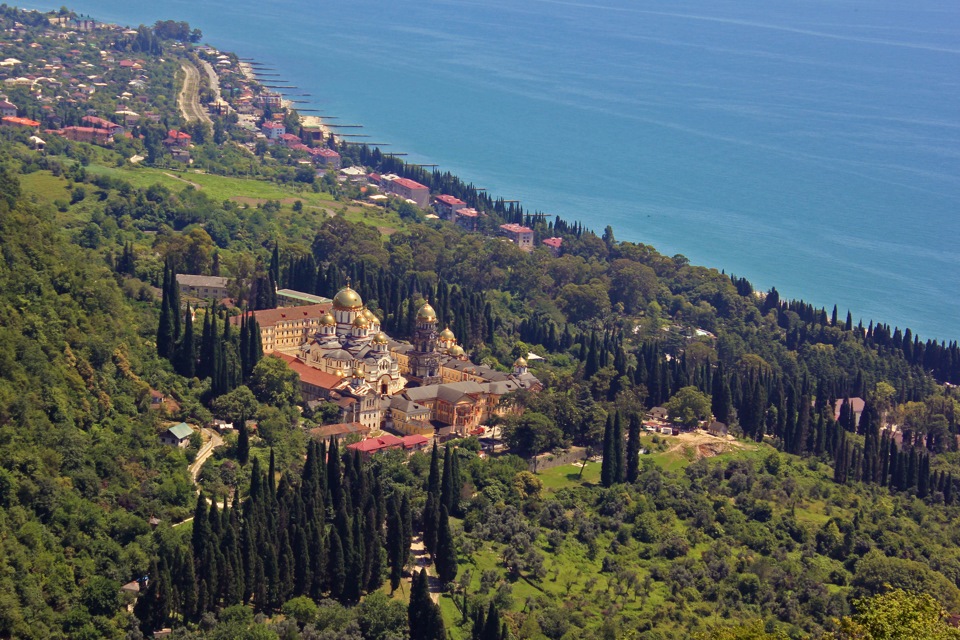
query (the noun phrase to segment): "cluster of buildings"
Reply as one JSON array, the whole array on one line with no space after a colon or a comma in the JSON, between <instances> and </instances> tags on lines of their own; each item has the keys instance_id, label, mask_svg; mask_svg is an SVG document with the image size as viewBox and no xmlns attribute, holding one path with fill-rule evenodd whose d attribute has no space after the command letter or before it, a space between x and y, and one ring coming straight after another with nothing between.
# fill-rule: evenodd
<instances>
[{"instance_id":1,"label":"cluster of buildings","mask_svg":"<svg viewBox=\"0 0 960 640\"><path fill-rule=\"evenodd\" d=\"M0 80L4 88L23 88L40 104L39 114L32 110L29 118L21 118L22 122L4 121L4 125L25 126L38 130L42 128L70 139L108 145L115 135L124 133L123 129L137 122L142 117L138 112L150 104L148 88L151 80L145 71L145 61L125 57L113 50L113 44L119 39L136 37L137 32L117 25L101 23L89 17L65 16L52 16L45 27L29 26L18 23L4 32L2 40L8 43L6 50L18 57L9 56L0 62ZM62 105L80 108L84 116L82 122L64 121ZM16 106L4 101L0 114L4 118L18 118ZM144 113L143 117L160 120L157 114ZM90 104L96 94L95 107ZM109 120L102 118L104 109Z\"/></svg>"},{"instance_id":2,"label":"cluster of buildings","mask_svg":"<svg viewBox=\"0 0 960 640\"><path fill-rule=\"evenodd\" d=\"M264 353L284 359L299 376L302 397L309 404L332 402L339 406L341 423L359 425L363 429L375 431L386 428L405 436L468 435L492 416L507 411L500 403L502 396L520 389L539 390L541 385L522 358L516 361L511 372L507 373L470 362L450 328L439 330L436 313L428 302L418 310L413 340L395 341L381 330L380 321L364 304L359 294L348 285L339 291L330 302L254 312L260 327Z\"/></svg>"}]
</instances>

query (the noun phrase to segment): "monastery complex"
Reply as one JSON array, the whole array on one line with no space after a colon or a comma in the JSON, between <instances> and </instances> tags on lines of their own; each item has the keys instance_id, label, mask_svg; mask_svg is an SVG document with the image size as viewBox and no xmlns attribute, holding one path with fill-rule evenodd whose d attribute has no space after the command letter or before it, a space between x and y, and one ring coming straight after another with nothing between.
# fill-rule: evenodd
<instances>
[{"instance_id":1,"label":"monastery complex","mask_svg":"<svg viewBox=\"0 0 960 640\"><path fill-rule=\"evenodd\" d=\"M357 423L371 429L387 428L402 434L428 436L468 435L492 416L509 410L499 404L505 394L521 389L536 391L542 388L539 380L528 371L526 360L518 357L510 374L470 362L449 327L438 332L438 317L429 302L423 304L417 313L414 334L411 342L394 340L382 331L378 317L365 306L360 295L348 285L334 296L332 303L256 311L264 352L284 359L299 376L303 400L308 403L335 402L340 408L340 422Z\"/></svg>"}]
</instances>

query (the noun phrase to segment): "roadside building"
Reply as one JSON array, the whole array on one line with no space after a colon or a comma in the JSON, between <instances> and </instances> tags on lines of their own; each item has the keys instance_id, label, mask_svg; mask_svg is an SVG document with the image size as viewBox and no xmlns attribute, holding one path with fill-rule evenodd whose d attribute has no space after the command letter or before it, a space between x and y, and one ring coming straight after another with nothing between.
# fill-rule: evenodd
<instances>
[{"instance_id":1,"label":"roadside building","mask_svg":"<svg viewBox=\"0 0 960 640\"><path fill-rule=\"evenodd\" d=\"M180 448L188 447L190 438L194 432L190 425L184 423L180 423L169 428L160 435L160 442L163 444Z\"/></svg>"}]
</instances>

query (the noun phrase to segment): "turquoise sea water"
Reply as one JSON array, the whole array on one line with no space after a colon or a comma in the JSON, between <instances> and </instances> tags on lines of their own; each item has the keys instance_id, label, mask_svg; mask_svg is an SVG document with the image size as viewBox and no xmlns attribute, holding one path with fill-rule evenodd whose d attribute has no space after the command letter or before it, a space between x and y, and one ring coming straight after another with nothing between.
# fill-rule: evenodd
<instances>
[{"instance_id":1,"label":"turquoise sea water","mask_svg":"<svg viewBox=\"0 0 960 640\"><path fill-rule=\"evenodd\" d=\"M668 254L682 253L693 261L745 276L763 289L775 285L782 295L853 312L854 317L910 327L923 338L956 339L960 336L960 5L954 0L735 0L465 0L335 0L290 2L146 0L77 0L70 7L102 19L133 24L164 19L187 20L212 44L259 60L314 97L312 107L340 117L340 123L362 123L373 141L390 143L388 150L407 152L409 162L435 163L498 195L521 200L524 207L583 221L599 231L611 223L618 238L645 242Z\"/></svg>"}]
</instances>

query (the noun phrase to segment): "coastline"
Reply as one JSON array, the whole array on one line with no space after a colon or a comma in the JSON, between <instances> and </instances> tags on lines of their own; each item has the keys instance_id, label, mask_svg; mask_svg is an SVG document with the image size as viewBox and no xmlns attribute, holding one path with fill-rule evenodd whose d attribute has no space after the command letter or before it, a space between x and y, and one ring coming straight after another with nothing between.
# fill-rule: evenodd
<instances>
[{"instance_id":1,"label":"coastline","mask_svg":"<svg viewBox=\"0 0 960 640\"><path fill-rule=\"evenodd\" d=\"M277 91L281 96L281 104L285 109L296 111L299 119L302 126L314 129L319 129L325 138L329 137L333 133L320 116L304 115L297 110L293 101L283 96L282 92ZM254 83L262 85L261 80L257 77L253 67L249 62L238 59L238 66L241 72L246 79ZM337 143L343 142L334 132L334 138ZM237 52L231 52L235 57Z\"/></svg>"}]
</instances>

